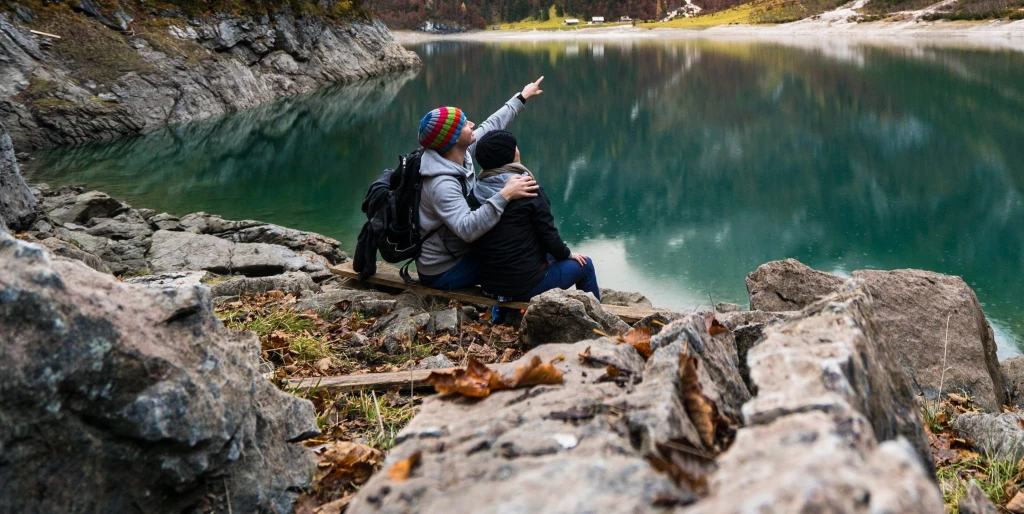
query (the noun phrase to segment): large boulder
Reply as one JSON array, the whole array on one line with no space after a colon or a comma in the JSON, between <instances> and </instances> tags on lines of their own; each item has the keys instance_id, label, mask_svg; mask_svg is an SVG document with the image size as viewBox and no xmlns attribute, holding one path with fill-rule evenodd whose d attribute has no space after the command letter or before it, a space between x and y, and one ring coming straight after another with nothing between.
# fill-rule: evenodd
<instances>
[{"instance_id":1,"label":"large boulder","mask_svg":"<svg viewBox=\"0 0 1024 514\"><path fill-rule=\"evenodd\" d=\"M347 260L346 254L340 250L340 242L322 235L310 232L302 231L253 220L226 220L218 216L200 212L187 215L176 221L182 229L201 234L208 234L239 243L263 243L283 246L297 252L308 251L325 257L329 263L334 264Z\"/></svg>"},{"instance_id":2,"label":"large boulder","mask_svg":"<svg viewBox=\"0 0 1024 514\"><path fill-rule=\"evenodd\" d=\"M746 425L765 425L780 417L813 409L828 412L858 411L874 428L875 439L884 441L902 437L908 440L916 451L921 462L931 468L931 458L920 415L912 390L899 367L897 354L890 340L883 336L871 298L863 285L852 282L845 285L845 291L832 295L804 309L797 318L782 324L772 324L765 329L764 341L751 349L748 355L751 382L758 388L758 395L742 407Z\"/></svg>"},{"instance_id":3,"label":"large boulder","mask_svg":"<svg viewBox=\"0 0 1024 514\"><path fill-rule=\"evenodd\" d=\"M245 294L261 294L272 290L276 290L286 293L298 294L304 291L320 292L320 289L307 274L299 272L289 272L279 275L264 277L236 277L211 285L210 289L214 297L227 296L241 296Z\"/></svg>"},{"instance_id":4,"label":"large boulder","mask_svg":"<svg viewBox=\"0 0 1024 514\"><path fill-rule=\"evenodd\" d=\"M27 230L35 220L36 214L36 200L21 176L16 159L12 142L3 125L0 123L0 231L6 229L14 231Z\"/></svg>"},{"instance_id":5,"label":"large boulder","mask_svg":"<svg viewBox=\"0 0 1024 514\"><path fill-rule=\"evenodd\" d=\"M648 512L659 502L679 504L696 498L649 464L645 455L631 442L629 428L621 425L613 409L606 408L607 402L623 395L623 389L614 382L601 379L608 364L639 378L644 374L644 361L632 347L604 339L537 347L517 362L496 366L505 374L536 356L546 362L565 356L553 365L564 373L564 384L495 392L483 399L474 400L448 395L428 397L415 418L396 438L397 445L388 456L383 470L417 453L422 456L407 481L395 481L385 472L378 473L358 492L347 512L354 514L385 512L514 512L547 513L590 512ZM590 360L582 362L575 356L589 349ZM661 385L666 391L675 387L672 382Z\"/></svg>"},{"instance_id":6,"label":"large boulder","mask_svg":"<svg viewBox=\"0 0 1024 514\"><path fill-rule=\"evenodd\" d=\"M117 240L91 235L85 232L75 231L70 231L60 237L84 251L99 258L110 270L115 275L129 275L149 273L148 263L146 259L146 254L150 244L150 239L146 237L137 237L133 239Z\"/></svg>"},{"instance_id":7,"label":"large boulder","mask_svg":"<svg viewBox=\"0 0 1024 514\"><path fill-rule=\"evenodd\" d=\"M534 346L547 343L572 342L594 338L596 330L612 335L628 331L630 327L615 315L605 312L594 296L588 293L576 290L553 289L533 298L522 320L520 336L524 342Z\"/></svg>"},{"instance_id":8,"label":"large boulder","mask_svg":"<svg viewBox=\"0 0 1024 514\"><path fill-rule=\"evenodd\" d=\"M853 278L862 282L873 299L875 317L882 335L895 349L904 372L908 376L910 385L930 399L938 398L940 382L944 391L966 391L973 397L976 404L989 411L999 411L1007 401L1002 373L1000 369L993 332L972 289L959 277L918 270L905 269L890 271L861 270L853 273Z\"/></svg>"},{"instance_id":9,"label":"large boulder","mask_svg":"<svg viewBox=\"0 0 1024 514\"><path fill-rule=\"evenodd\" d=\"M914 391L932 399L938 398L940 383L944 391L965 391L973 397L977 405L989 411L997 411L1007 402L1002 375L997 357L993 332L973 291L961 278L922 270L903 269L890 271L860 270L852 273L852 277L865 285L867 293L874 299L873 308L881 334L895 348L901 367ZM843 281L838 277L813 270L792 259L764 264L746 278L752 310L783 311L802 307L839 289Z\"/></svg>"},{"instance_id":10,"label":"large boulder","mask_svg":"<svg viewBox=\"0 0 1024 514\"><path fill-rule=\"evenodd\" d=\"M999 509L990 501L985 493L976 482L972 480L964 497L960 502L958 506L958 514L999 514Z\"/></svg>"},{"instance_id":11,"label":"large boulder","mask_svg":"<svg viewBox=\"0 0 1024 514\"><path fill-rule=\"evenodd\" d=\"M895 353L873 322L870 298L864 288L850 285L847 290L807 307L795 320L766 327L764 341L749 351L750 373L759 395L743 406L744 427L738 430L734 444L717 459L717 469L709 479L709 496L683 512L702 513L787 512L817 512L852 513L869 512L934 513L943 511L942 495L930 478L932 462L913 394L895 363Z\"/></svg>"},{"instance_id":12,"label":"large boulder","mask_svg":"<svg viewBox=\"0 0 1024 514\"><path fill-rule=\"evenodd\" d=\"M286 271L289 259L295 257L295 253L282 247L264 244L246 244L234 243L214 236L183 232L177 232L160 230L153 234L151 247L147 256L153 271L203 270L221 274L238 274L256 276L276 275Z\"/></svg>"},{"instance_id":13,"label":"large boulder","mask_svg":"<svg viewBox=\"0 0 1024 514\"><path fill-rule=\"evenodd\" d=\"M1016 463L1024 456L1024 414L1015 412L997 414L979 413L966 413L958 416L951 426L959 435L973 442L976 449L992 457Z\"/></svg>"},{"instance_id":14,"label":"large boulder","mask_svg":"<svg viewBox=\"0 0 1024 514\"><path fill-rule=\"evenodd\" d=\"M1024 356L1016 356L1000 362L1000 368L1002 372L1004 380L1004 385L1007 395L1007 403L1019 408L1024 407Z\"/></svg>"},{"instance_id":15,"label":"large boulder","mask_svg":"<svg viewBox=\"0 0 1024 514\"><path fill-rule=\"evenodd\" d=\"M90 191L71 197L63 197L63 203L53 208L48 213L49 217L55 221L65 224L67 223L84 224L95 218L111 218L127 210L129 206L124 204L104 193L97 191Z\"/></svg>"},{"instance_id":16,"label":"large boulder","mask_svg":"<svg viewBox=\"0 0 1024 514\"><path fill-rule=\"evenodd\" d=\"M799 310L836 290L843 284L844 280L837 276L815 270L793 259L764 263L746 277L746 285L749 297L751 310L772 311L788 311Z\"/></svg>"},{"instance_id":17,"label":"large boulder","mask_svg":"<svg viewBox=\"0 0 1024 514\"><path fill-rule=\"evenodd\" d=\"M298 490L308 485L316 461L308 450L293 442L318 433L311 403L279 391L258 374L259 343L253 334L229 332L213 315L207 289L198 286L159 290L119 282L78 262L49 256L40 248L0 234L0 414L0 510L7 512L129 512L143 505L147 511L290 512Z\"/></svg>"}]
</instances>

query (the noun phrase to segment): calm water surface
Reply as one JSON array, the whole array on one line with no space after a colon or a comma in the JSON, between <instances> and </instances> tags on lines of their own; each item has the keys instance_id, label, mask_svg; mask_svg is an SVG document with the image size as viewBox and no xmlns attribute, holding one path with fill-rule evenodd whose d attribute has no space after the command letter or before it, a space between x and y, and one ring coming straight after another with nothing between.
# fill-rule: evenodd
<instances>
[{"instance_id":1,"label":"calm water surface","mask_svg":"<svg viewBox=\"0 0 1024 514\"><path fill-rule=\"evenodd\" d=\"M502 44L438 42L412 47L424 58L424 69L297 98L215 120L162 129L142 137L38 153L28 165L30 180L59 184L83 184L129 200L133 204L180 214L201 210L233 218L254 218L331 235L351 250L364 217L358 209L367 186L399 153L413 149L419 117L436 105L458 104L478 123L530 80L545 74L544 92L511 127L519 137L524 164L535 172L551 198L562 234L572 248L595 258L602 286L643 292L659 305L687 310L713 300L746 303L744 276L763 262L792 256L815 268L842 274L858 269L920 268L963 276L975 290L998 333L1001 358L1018 352L1024 331L1024 219L1024 53L912 46L894 47L833 43L820 46L690 40L665 42L558 42Z\"/></svg>"}]
</instances>

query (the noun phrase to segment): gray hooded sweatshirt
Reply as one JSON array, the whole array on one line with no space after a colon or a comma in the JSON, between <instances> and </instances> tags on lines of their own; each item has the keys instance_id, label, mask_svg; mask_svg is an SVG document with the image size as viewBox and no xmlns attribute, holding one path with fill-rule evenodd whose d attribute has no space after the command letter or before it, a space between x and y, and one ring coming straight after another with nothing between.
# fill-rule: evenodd
<instances>
[{"instance_id":1,"label":"gray hooded sweatshirt","mask_svg":"<svg viewBox=\"0 0 1024 514\"><path fill-rule=\"evenodd\" d=\"M469 148L462 166L446 159L434 150L426 149L421 158L420 171L423 181L419 214L422 235L436 230L422 245L421 253L416 262L419 274L438 275L450 270L464 254L469 252L468 244L479 238L496 225L508 201L498 193L493 194L477 210L471 210L458 177L465 177L467 196L473 194L476 183L472 157L475 153L476 141ZM489 131L505 129L526 106L517 97L513 97L474 130L477 141Z\"/></svg>"}]
</instances>

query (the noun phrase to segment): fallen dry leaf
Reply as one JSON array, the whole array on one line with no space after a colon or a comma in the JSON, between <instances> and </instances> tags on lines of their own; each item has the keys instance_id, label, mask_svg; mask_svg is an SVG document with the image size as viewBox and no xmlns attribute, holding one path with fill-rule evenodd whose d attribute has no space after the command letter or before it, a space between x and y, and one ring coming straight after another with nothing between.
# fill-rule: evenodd
<instances>
[{"instance_id":1,"label":"fallen dry leaf","mask_svg":"<svg viewBox=\"0 0 1024 514\"><path fill-rule=\"evenodd\" d=\"M710 449L715 447L715 434L718 417L717 410L713 403L704 396L699 382L697 368L699 360L695 357L680 352L679 357L679 372L682 389L684 406L691 421L695 426L705 447Z\"/></svg>"},{"instance_id":2,"label":"fallen dry leaf","mask_svg":"<svg viewBox=\"0 0 1024 514\"><path fill-rule=\"evenodd\" d=\"M629 344L635 348L645 359L649 358L653 353L650 342L651 336L651 331L649 326L631 328L625 335L621 337L622 342Z\"/></svg>"},{"instance_id":3,"label":"fallen dry leaf","mask_svg":"<svg viewBox=\"0 0 1024 514\"><path fill-rule=\"evenodd\" d=\"M952 403L957 404L966 404L969 400L965 397L955 393L948 393L947 397Z\"/></svg>"},{"instance_id":4,"label":"fallen dry leaf","mask_svg":"<svg viewBox=\"0 0 1024 514\"><path fill-rule=\"evenodd\" d=\"M705 324L708 331L711 336L715 336L730 331L722 323L717 320L714 313L710 313L705 316Z\"/></svg>"},{"instance_id":5,"label":"fallen dry leaf","mask_svg":"<svg viewBox=\"0 0 1024 514\"><path fill-rule=\"evenodd\" d=\"M314 477L314 484L317 489L340 490L350 485L365 482L373 473L378 465L383 459L383 455L380 451L366 445L353 442L341 441L336 443L322 453Z\"/></svg>"},{"instance_id":6,"label":"fallen dry leaf","mask_svg":"<svg viewBox=\"0 0 1024 514\"><path fill-rule=\"evenodd\" d=\"M716 467L714 456L694 447L684 439L677 439L662 443L658 443L656 446L660 455L650 457L649 460L654 468L667 474L675 480L679 485L685 485L698 494L704 494L707 489L707 477Z\"/></svg>"},{"instance_id":7,"label":"fallen dry leaf","mask_svg":"<svg viewBox=\"0 0 1024 514\"><path fill-rule=\"evenodd\" d=\"M1017 492L1017 494L1009 501L1005 507L1007 511L1013 514L1024 514L1024 492Z\"/></svg>"},{"instance_id":8,"label":"fallen dry leaf","mask_svg":"<svg viewBox=\"0 0 1024 514\"><path fill-rule=\"evenodd\" d=\"M388 477L393 481L398 482L402 482L408 479L412 472L419 464L422 456L422 452L417 451L408 458L397 462L388 469Z\"/></svg>"},{"instance_id":9,"label":"fallen dry leaf","mask_svg":"<svg viewBox=\"0 0 1024 514\"><path fill-rule=\"evenodd\" d=\"M477 360L469 355L467 368L432 372L426 379L440 393L456 393L466 396L479 398L488 396L491 392L535 385L552 384L561 384L563 380L563 373L553 366L553 362L543 363L539 356L535 356L526 364L517 366L511 377L504 377Z\"/></svg>"}]
</instances>

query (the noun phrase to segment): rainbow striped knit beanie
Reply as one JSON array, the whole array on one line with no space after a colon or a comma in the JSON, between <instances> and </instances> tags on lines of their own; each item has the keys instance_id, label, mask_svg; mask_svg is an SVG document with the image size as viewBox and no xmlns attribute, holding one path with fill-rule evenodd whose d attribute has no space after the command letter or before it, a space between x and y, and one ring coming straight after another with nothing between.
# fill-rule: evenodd
<instances>
[{"instance_id":1,"label":"rainbow striped knit beanie","mask_svg":"<svg viewBox=\"0 0 1024 514\"><path fill-rule=\"evenodd\" d=\"M462 129L466 122L466 117L461 109L453 107L440 107L427 113L421 120L418 135L418 140L421 146L435 150L441 153L447 152L456 142Z\"/></svg>"}]
</instances>

